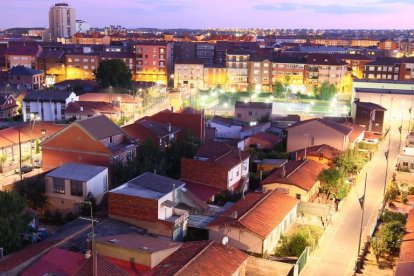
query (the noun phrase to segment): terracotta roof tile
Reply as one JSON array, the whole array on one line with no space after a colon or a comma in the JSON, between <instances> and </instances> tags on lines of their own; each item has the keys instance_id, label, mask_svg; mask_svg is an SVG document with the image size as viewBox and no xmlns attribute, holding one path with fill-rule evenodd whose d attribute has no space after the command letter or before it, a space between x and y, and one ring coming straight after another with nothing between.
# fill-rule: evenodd
<instances>
[{"instance_id":1,"label":"terracotta roof tile","mask_svg":"<svg viewBox=\"0 0 414 276\"><path fill-rule=\"evenodd\" d=\"M44 275L48 273L54 273L60 275L75 275L76 271L81 267L86 260L83 254L77 253L62 249L57 248L53 248L38 260L34 262L31 266L23 271L20 275L25 276L40 275Z\"/></svg>"},{"instance_id":2,"label":"terracotta roof tile","mask_svg":"<svg viewBox=\"0 0 414 276\"><path fill-rule=\"evenodd\" d=\"M114 123L107 117L104 115L97 116L74 122L81 127L90 134L96 138L94 139L100 140L112 136L120 134L125 133L122 129Z\"/></svg>"},{"instance_id":3,"label":"terracotta roof tile","mask_svg":"<svg viewBox=\"0 0 414 276\"><path fill-rule=\"evenodd\" d=\"M277 169L265 179L263 181L263 185L275 183L280 183L293 185L298 187L306 191L311 190L313 186L317 183L319 173L324 169L329 167L316 161L307 159L305 160L289 161L281 168Z\"/></svg>"},{"instance_id":4,"label":"terracotta roof tile","mask_svg":"<svg viewBox=\"0 0 414 276\"><path fill-rule=\"evenodd\" d=\"M263 238L267 237L283 220L286 216L300 201L285 194L281 193L277 190L266 193L258 193L258 192L247 194L245 198L238 201L208 226L228 226L247 229L248 230ZM233 214L237 214L238 217L234 218Z\"/></svg>"},{"instance_id":5,"label":"terracotta roof tile","mask_svg":"<svg viewBox=\"0 0 414 276\"><path fill-rule=\"evenodd\" d=\"M335 156L340 155L341 151L335 148L325 144L313 146L306 148L306 153L308 156L321 157L325 158L329 160L333 160ZM293 158L297 160L300 159L305 156L305 149L300 149L300 150L292 152L290 154Z\"/></svg>"},{"instance_id":6,"label":"terracotta roof tile","mask_svg":"<svg viewBox=\"0 0 414 276\"><path fill-rule=\"evenodd\" d=\"M181 248L168 257L153 270L153 275L191 275L222 276L232 275L237 272L247 259L248 257L246 254L232 247L223 245L213 241L186 242Z\"/></svg>"},{"instance_id":7,"label":"terracotta roof tile","mask_svg":"<svg viewBox=\"0 0 414 276\"><path fill-rule=\"evenodd\" d=\"M97 275L102 276L128 276L129 274L114 264L104 257L100 255L97 255ZM80 268L76 273L75 275L78 276L89 276L93 275L93 257L90 257Z\"/></svg>"}]
</instances>

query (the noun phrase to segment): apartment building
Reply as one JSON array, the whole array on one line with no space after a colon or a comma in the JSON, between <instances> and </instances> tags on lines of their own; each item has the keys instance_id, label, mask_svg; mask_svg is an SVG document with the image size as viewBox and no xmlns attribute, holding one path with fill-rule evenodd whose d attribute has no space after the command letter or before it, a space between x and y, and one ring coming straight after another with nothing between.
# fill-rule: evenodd
<instances>
[{"instance_id":1,"label":"apartment building","mask_svg":"<svg viewBox=\"0 0 414 276\"><path fill-rule=\"evenodd\" d=\"M249 85L249 67L248 65L250 61L250 52L243 50L233 50L227 52L226 57L227 82L227 89L233 89L237 90L246 91Z\"/></svg>"},{"instance_id":2,"label":"apartment building","mask_svg":"<svg viewBox=\"0 0 414 276\"><path fill-rule=\"evenodd\" d=\"M73 79L90 80L95 79L94 72L98 68L99 62L99 54L95 52L94 53L90 47L84 47L82 52L77 52L67 53L65 57L66 71L66 79Z\"/></svg>"},{"instance_id":3,"label":"apartment building","mask_svg":"<svg viewBox=\"0 0 414 276\"><path fill-rule=\"evenodd\" d=\"M364 67L364 78L370 79L393 80L414 80L414 59L412 58L401 59L395 58L384 58L367 63Z\"/></svg>"},{"instance_id":4,"label":"apartment building","mask_svg":"<svg viewBox=\"0 0 414 276\"><path fill-rule=\"evenodd\" d=\"M195 88L202 89L204 85L203 86L204 78L204 66L203 62L199 60L194 59L192 60L188 60L176 61L174 67L174 87L192 89L190 88Z\"/></svg>"},{"instance_id":5,"label":"apartment building","mask_svg":"<svg viewBox=\"0 0 414 276\"><path fill-rule=\"evenodd\" d=\"M273 84L277 81L290 86L291 90L295 92L298 91L303 92L304 88L304 71L306 60L303 58L297 57L282 56L278 57L275 57L272 62L272 82Z\"/></svg>"},{"instance_id":6,"label":"apartment building","mask_svg":"<svg viewBox=\"0 0 414 276\"><path fill-rule=\"evenodd\" d=\"M140 42L134 45L135 63L135 68L134 81L140 81L155 82L163 84L167 84L171 68L168 67L171 65L171 49L172 51L171 43L161 42Z\"/></svg>"},{"instance_id":7,"label":"apartment building","mask_svg":"<svg viewBox=\"0 0 414 276\"><path fill-rule=\"evenodd\" d=\"M267 59L263 59L262 57L253 57L249 65L249 81L251 86L253 90L258 91L271 91L273 82L272 81L271 73L272 71L272 64L271 60Z\"/></svg>"}]
</instances>

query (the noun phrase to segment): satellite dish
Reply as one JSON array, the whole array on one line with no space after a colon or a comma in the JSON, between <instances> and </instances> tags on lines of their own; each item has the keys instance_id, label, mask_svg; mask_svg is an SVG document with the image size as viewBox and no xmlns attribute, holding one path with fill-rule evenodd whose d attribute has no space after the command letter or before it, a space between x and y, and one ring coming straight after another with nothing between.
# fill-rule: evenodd
<instances>
[{"instance_id":1,"label":"satellite dish","mask_svg":"<svg viewBox=\"0 0 414 276\"><path fill-rule=\"evenodd\" d=\"M223 245L227 245L228 243L228 238L226 235L224 238L223 236L222 243Z\"/></svg>"}]
</instances>

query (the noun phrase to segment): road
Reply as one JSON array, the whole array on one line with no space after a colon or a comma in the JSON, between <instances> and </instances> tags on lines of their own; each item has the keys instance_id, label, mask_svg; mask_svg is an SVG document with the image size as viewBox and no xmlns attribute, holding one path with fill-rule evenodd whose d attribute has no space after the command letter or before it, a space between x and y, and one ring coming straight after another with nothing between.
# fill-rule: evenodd
<instances>
[{"instance_id":1,"label":"road","mask_svg":"<svg viewBox=\"0 0 414 276\"><path fill-rule=\"evenodd\" d=\"M361 176L357 184L345 201L340 211L334 215L333 223L328 226L325 233L321 239L318 247L311 256L301 275L324 276L352 275L357 257L358 245L362 211L358 200L363 194L365 177ZM366 194L362 241L363 244L375 224L377 215L382 203L383 197L384 182L386 169L386 159L384 153L388 146L388 135L386 139L382 144L367 167L367 189ZM400 135L398 129L394 126L391 130L389 162L388 180L391 179L393 170L395 166L399 150Z\"/></svg>"}]
</instances>

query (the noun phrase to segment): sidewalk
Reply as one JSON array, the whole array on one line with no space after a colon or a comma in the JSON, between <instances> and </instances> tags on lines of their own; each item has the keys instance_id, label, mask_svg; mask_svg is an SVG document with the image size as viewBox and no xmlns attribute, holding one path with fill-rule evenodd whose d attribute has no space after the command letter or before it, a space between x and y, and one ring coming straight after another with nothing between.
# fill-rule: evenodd
<instances>
[{"instance_id":1,"label":"sidewalk","mask_svg":"<svg viewBox=\"0 0 414 276\"><path fill-rule=\"evenodd\" d=\"M300 275L352 275L357 257L357 252L359 235L361 220L361 208L359 204L358 198L362 196L365 182L365 171L368 172L367 190L363 229L361 244L361 248L374 228L382 205L383 191L385 173L384 150L388 145L388 139L384 139L385 142L381 143L378 150L374 155L372 159L361 172L354 187L352 187L348 196L344 201L340 210L332 216L331 224L327 226L324 233L319 242L319 247L310 255L309 260L302 271ZM388 173L388 179L391 177L392 173ZM390 163L390 168L392 168L392 159ZM394 139L391 143L395 144Z\"/></svg>"}]
</instances>

